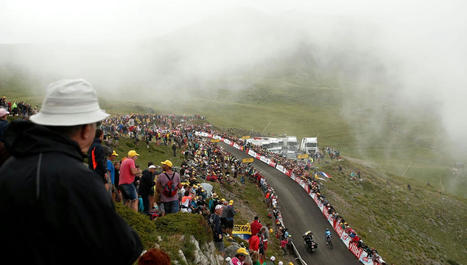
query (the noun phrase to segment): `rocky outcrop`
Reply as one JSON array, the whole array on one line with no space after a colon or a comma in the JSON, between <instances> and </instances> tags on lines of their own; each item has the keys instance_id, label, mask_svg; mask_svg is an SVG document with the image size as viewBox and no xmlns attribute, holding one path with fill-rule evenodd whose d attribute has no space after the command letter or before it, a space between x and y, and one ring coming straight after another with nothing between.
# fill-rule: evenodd
<instances>
[{"instance_id":1,"label":"rocky outcrop","mask_svg":"<svg viewBox=\"0 0 467 265\"><path fill-rule=\"evenodd\" d=\"M217 254L218 253L213 242L205 243L200 246L199 242L191 235L189 239L191 244L193 244L194 248L193 253L193 260L187 260L181 248L178 253L181 260L182 264L195 265L224 265L224 260L222 256Z\"/></svg>"},{"instance_id":2,"label":"rocky outcrop","mask_svg":"<svg viewBox=\"0 0 467 265\"><path fill-rule=\"evenodd\" d=\"M214 242L205 243L201 248L198 241L197 241L192 235L190 239L191 243L195 246L194 257L194 261L193 259L192 264L200 265L203 264L208 264L219 265L223 264L223 260L222 256L218 255L215 247L213 243Z\"/></svg>"}]
</instances>

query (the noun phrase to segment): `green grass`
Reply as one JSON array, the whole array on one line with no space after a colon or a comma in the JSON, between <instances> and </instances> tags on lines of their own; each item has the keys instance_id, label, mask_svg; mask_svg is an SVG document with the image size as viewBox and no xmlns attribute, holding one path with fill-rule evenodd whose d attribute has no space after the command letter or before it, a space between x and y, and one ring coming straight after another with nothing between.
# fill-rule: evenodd
<instances>
[{"instance_id":1,"label":"green grass","mask_svg":"<svg viewBox=\"0 0 467 265\"><path fill-rule=\"evenodd\" d=\"M244 185L242 185L236 189L236 193L243 202L257 214L261 221L264 226L270 224L272 229L274 226L274 220L268 217L269 211L266 204L264 200L264 196L257 186L253 183L246 180ZM282 252L280 249L280 243L274 234L270 234L268 248L266 252L266 256L269 257L273 256L278 257L282 257ZM244 223L241 217L236 217L235 222L240 224ZM248 223L253 221L253 217L250 216Z\"/></svg>"},{"instance_id":2,"label":"green grass","mask_svg":"<svg viewBox=\"0 0 467 265\"><path fill-rule=\"evenodd\" d=\"M126 138L121 137L119 145L115 149L119 155L118 159L122 159L123 157L127 155L128 151L132 150L136 150L137 153L140 154L136 163L138 165L143 169L147 168L147 163L150 161L159 166L162 161L169 160L176 166L180 166L183 160L183 156L181 155L180 150L177 150L177 157L173 157L173 152L171 146L167 146L163 145L156 146L155 142L151 142L148 149L144 141L140 141L135 145L133 140Z\"/></svg>"},{"instance_id":3,"label":"green grass","mask_svg":"<svg viewBox=\"0 0 467 265\"><path fill-rule=\"evenodd\" d=\"M156 227L153 222L152 222L144 215L137 213L120 203L115 203L115 206L118 213L138 234L145 249L152 248L157 240L157 236L161 234L157 230L156 232Z\"/></svg>"},{"instance_id":4,"label":"green grass","mask_svg":"<svg viewBox=\"0 0 467 265\"><path fill-rule=\"evenodd\" d=\"M190 240L190 236L194 236L201 244L212 241L212 235L209 227L206 221L201 215L180 213L168 215L157 219L156 222L150 221L147 216L137 213L120 203L115 203L116 209L119 214L138 234L143 244L144 249L153 248L156 243L170 256L172 261L177 260L180 264L184 264L178 254L179 248L183 251L186 258L189 263L194 260L194 254L195 246ZM160 243L158 240L159 236L162 240Z\"/></svg>"},{"instance_id":5,"label":"green grass","mask_svg":"<svg viewBox=\"0 0 467 265\"><path fill-rule=\"evenodd\" d=\"M170 235L182 234L186 236L194 236L200 244L206 243L212 241L212 233L210 228L203 216L198 214L180 213L175 214L171 214L157 219L155 223L157 231L165 234Z\"/></svg>"},{"instance_id":6,"label":"green grass","mask_svg":"<svg viewBox=\"0 0 467 265\"><path fill-rule=\"evenodd\" d=\"M445 193L441 193L432 187L420 187L410 182L412 190L408 190L407 179L396 176L385 176L373 168L366 167L360 164L348 161L340 162L344 169L342 173L337 170L337 162L322 163L320 167L334 177L324 185L322 192L341 215L345 217L347 222L353 226L367 244L378 249L379 253L388 261L398 264L437 264L437 262L444 264L450 260L463 264L467 263L467 253L465 248L459 247L467 245L467 231L464 224L467 217L467 212L465 206L467 202L465 198L455 197ZM351 171L361 170L363 181L351 180L349 176Z\"/></svg>"}]
</instances>

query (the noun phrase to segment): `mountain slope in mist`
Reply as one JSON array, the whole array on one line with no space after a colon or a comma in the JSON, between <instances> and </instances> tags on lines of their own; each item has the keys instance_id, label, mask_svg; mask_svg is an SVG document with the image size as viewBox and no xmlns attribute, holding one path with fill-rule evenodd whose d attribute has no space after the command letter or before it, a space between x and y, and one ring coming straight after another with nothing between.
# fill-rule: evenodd
<instances>
[{"instance_id":1,"label":"mountain slope in mist","mask_svg":"<svg viewBox=\"0 0 467 265\"><path fill-rule=\"evenodd\" d=\"M311 17L306 20L283 19L254 10L242 9L235 12L228 12L157 38L148 35L144 42L123 41L118 43L78 44L0 45L0 90L17 95L24 91L23 95L40 95L47 84L59 78L82 77L92 82L104 97L106 106L123 111L131 111L131 105L137 104L170 112L200 112L220 126L241 128L271 134L286 134L300 136L318 136L321 144L335 146L348 155L377 162L384 169L396 174L419 178L421 182L440 183L440 190L459 190L467 181L463 178L453 178L450 168L455 162L466 161L464 157L452 155L448 147L457 142L448 139L439 109L443 106L437 99L421 93L406 97L402 78L394 74L394 68L379 57L371 39L362 37L367 43L353 42L356 22L341 19L342 29L322 17ZM37 98L27 97L39 104Z\"/></svg>"}]
</instances>

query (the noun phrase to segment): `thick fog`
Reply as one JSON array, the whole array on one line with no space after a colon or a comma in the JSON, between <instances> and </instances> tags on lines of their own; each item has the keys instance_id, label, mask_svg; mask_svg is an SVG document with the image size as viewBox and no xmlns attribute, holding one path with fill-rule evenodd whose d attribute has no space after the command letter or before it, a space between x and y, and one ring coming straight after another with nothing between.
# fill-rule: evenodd
<instances>
[{"instance_id":1,"label":"thick fog","mask_svg":"<svg viewBox=\"0 0 467 265\"><path fill-rule=\"evenodd\" d=\"M313 62L310 73L334 76L347 96L341 106L342 114L352 124L355 116L351 113L370 109L367 127L377 133L382 130L383 106L388 106L399 115L424 115L439 119L450 140L459 150L467 149L467 103L467 76L466 72L467 50L467 25L465 21L466 1L370 1L264 1L30 1L2 0L0 4L0 74L9 75L8 68L21 69L41 80L31 89L43 89L46 83L58 78L83 77L96 85L100 93L128 98L159 101L168 97L191 97L189 90L206 91L213 89L211 81L223 80L223 88L240 90L249 87L255 78L266 74L283 62L293 64L289 56L305 51Z\"/></svg>"}]
</instances>

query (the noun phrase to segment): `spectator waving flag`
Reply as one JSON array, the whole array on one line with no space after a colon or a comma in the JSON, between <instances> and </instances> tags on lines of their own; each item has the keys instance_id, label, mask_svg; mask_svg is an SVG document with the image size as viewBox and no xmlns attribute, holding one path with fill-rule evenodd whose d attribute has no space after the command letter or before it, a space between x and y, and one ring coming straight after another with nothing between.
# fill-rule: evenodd
<instances>
[{"instance_id":1,"label":"spectator waving flag","mask_svg":"<svg viewBox=\"0 0 467 265\"><path fill-rule=\"evenodd\" d=\"M330 175L326 173L321 171L322 172L319 172L320 175L327 178L331 178L331 176Z\"/></svg>"}]
</instances>

